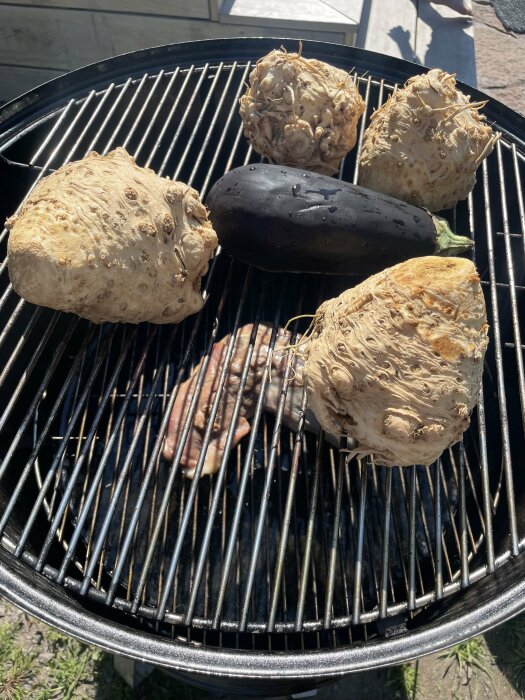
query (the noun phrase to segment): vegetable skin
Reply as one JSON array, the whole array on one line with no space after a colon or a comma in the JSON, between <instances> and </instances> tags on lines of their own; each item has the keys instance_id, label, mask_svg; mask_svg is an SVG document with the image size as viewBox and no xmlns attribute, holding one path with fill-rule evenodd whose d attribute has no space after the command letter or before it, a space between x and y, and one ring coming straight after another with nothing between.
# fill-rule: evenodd
<instances>
[{"instance_id":1,"label":"vegetable skin","mask_svg":"<svg viewBox=\"0 0 525 700\"><path fill-rule=\"evenodd\" d=\"M406 466L414 464L431 464L449 447L459 441L469 424L470 414L478 400L482 376L484 355L488 342L485 303L477 272L471 261L459 258L441 258L432 256L410 260L385 270L319 307L312 334L302 351L305 360L304 379L310 408L326 432L351 436L357 444L350 454L359 457L372 455L376 464L386 466Z\"/></svg>"},{"instance_id":2,"label":"vegetable skin","mask_svg":"<svg viewBox=\"0 0 525 700\"><path fill-rule=\"evenodd\" d=\"M440 254L458 254L471 248L471 239L453 234L445 220L434 217L426 211L390 197L334 178L284 166L257 164L235 168L215 183L206 200L212 222L224 250L236 258L260 268L273 271L306 272L353 275L365 275L377 272L392 264L417 256Z\"/></svg>"},{"instance_id":3,"label":"vegetable skin","mask_svg":"<svg viewBox=\"0 0 525 700\"><path fill-rule=\"evenodd\" d=\"M357 138L357 124L364 111L364 103L351 77L344 71L316 59L305 59L298 53L288 53L282 49L272 51L258 61L249 78L250 84L240 102L240 112L244 127L244 132L256 152L269 158L272 162L309 169L317 172L331 174L336 172L340 161L355 145Z\"/></svg>"},{"instance_id":4,"label":"vegetable skin","mask_svg":"<svg viewBox=\"0 0 525 700\"><path fill-rule=\"evenodd\" d=\"M434 69L425 74L411 77L403 88L395 90L384 105L374 113L364 134L359 163L359 184L435 212L451 208L460 201L466 199L474 187L476 180L475 173L482 160L490 154L498 137L485 122L485 117L479 113L485 102L471 103L469 97L457 89L454 76L438 69Z\"/></svg>"},{"instance_id":5,"label":"vegetable skin","mask_svg":"<svg viewBox=\"0 0 525 700\"><path fill-rule=\"evenodd\" d=\"M81 160L67 164L39 182L16 215L7 220L6 226L10 231L8 246L9 275L15 291L30 302L56 309L75 313L94 322L131 322L176 323L201 309L204 303L200 290L200 280L217 245L217 239L197 192L185 184L158 177L152 170L138 167L133 158L121 147L103 157L94 152Z\"/></svg>"}]
</instances>

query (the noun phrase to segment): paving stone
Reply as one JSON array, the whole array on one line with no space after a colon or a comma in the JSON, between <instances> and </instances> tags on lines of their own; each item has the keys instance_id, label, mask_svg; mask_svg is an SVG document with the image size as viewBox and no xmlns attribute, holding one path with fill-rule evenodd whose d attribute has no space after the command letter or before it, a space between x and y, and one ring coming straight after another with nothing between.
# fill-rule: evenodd
<instances>
[{"instance_id":1,"label":"paving stone","mask_svg":"<svg viewBox=\"0 0 525 700\"><path fill-rule=\"evenodd\" d=\"M473 9L475 48L478 88L489 95L501 101L516 111L525 115L525 35L508 32L498 18L491 4L485 1L474 0Z\"/></svg>"}]
</instances>

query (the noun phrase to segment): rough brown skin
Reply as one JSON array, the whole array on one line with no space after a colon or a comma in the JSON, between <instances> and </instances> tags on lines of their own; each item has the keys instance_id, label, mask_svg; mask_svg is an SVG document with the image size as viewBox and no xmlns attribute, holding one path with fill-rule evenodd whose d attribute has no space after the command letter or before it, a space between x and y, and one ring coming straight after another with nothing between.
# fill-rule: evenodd
<instances>
[{"instance_id":1,"label":"rough brown skin","mask_svg":"<svg viewBox=\"0 0 525 700\"><path fill-rule=\"evenodd\" d=\"M358 443L351 455L358 456L373 455L376 464L387 466L406 466L414 464L431 464L450 446L459 441L469 424L470 414L478 400L485 351L488 343L485 303L477 272L471 261L459 258L443 258L430 256L409 260L374 275L358 286L321 305L318 311L312 336L305 346L304 378L310 408L325 431L335 434L346 433Z\"/></svg>"},{"instance_id":2,"label":"rough brown skin","mask_svg":"<svg viewBox=\"0 0 525 700\"><path fill-rule=\"evenodd\" d=\"M426 74L411 77L403 88L396 90L382 107L373 114L364 135L359 164L359 184L363 186L435 212L453 207L458 202L467 198L476 183L475 173L482 160L490 154L497 139L479 111L484 103L469 103L469 97L457 90L454 76L434 68Z\"/></svg>"},{"instance_id":3,"label":"rough brown skin","mask_svg":"<svg viewBox=\"0 0 525 700\"><path fill-rule=\"evenodd\" d=\"M340 160L354 147L357 137L357 124L364 110L364 103L350 76L344 71L314 59L305 59L298 53L288 53L284 50L274 50L259 60L250 76L250 84L240 102L240 112L244 126L244 132L256 152L267 157L274 163L307 169L325 174L332 174L337 171Z\"/></svg>"},{"instance_id":4,"label":"rough brown skin","mask_svg":"<svg viewBox=\"0 0 525 700\"><path fill-rule=\"evenodd\" d=\"M75 313L94 322L131 322L176 323L201 309L203 302L199 284L217 245L217 238L196 191L185 184L158 177L152 170L139 167L123 148L118 148L103 157L94 152L83 159L67 164L37 184L18 214L7 220L6 226L10 231L8 246L9 275L15 291L30 302L56 309Z\"/></svg>"}]
</instances>

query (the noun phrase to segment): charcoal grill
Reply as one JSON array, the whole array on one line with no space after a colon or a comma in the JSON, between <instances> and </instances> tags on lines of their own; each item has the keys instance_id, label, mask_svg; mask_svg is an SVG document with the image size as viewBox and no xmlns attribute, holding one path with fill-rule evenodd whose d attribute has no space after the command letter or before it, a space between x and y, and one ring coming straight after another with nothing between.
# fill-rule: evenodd
<instances>
[{"instance_id":1,"label":"charcoal grill","mask_svg":"<svg viewBox=\"0 0 525 700\"><path fill-rule=\"evenodd\" d=\"M268 322L274 329L361 280L263 273L218 254L205 281L207 302L202 312L177 326L95 325L73 316L34 306L18 298L9 284L5 256L7 233L3 229L0 276L1 417L0 474L0 592L17 605L62 630L111 651L162 666L196 685L256 695L305 690L350 672L397 663L444 648L479 633L518 613L525 605L524 511L525 503L524 237L525 119L491 99L483 111L503 137L479 171L478 182L468 200L447 213L455 230L475 237L474 255L486 298L491 333L481 397L463 441L430 467L379 469L370 460L345 462L345 453L326 444L322 435L289 432L281 423L285 383L276 417L262 412L261 393L250 436L224 458L218 475L189 481L180 474L180 448L170 464L161 455L163 434L180 385L216 340L248 323ZM30 92L0 109L0 153L14 161L35 166L10 180L12 199L0 202L1 215L11 214L37 180L66 161L121 146L159 174L183 180L205 194L224 171L259 159L243 137L237 103L255 59L281 44L295 51L296 41L234 38L167 46L118 57L72 72ZM357 49L307 41L302 52L351 71L366 103L358 147L341 165L340 178L356 181L356 157L369 116L397 85L422 69L417 65ZM463 87L476 101L485 97L476 90ZM191 427L194 404L185 422L185 436Z\"/></svg>"}]
</instances>

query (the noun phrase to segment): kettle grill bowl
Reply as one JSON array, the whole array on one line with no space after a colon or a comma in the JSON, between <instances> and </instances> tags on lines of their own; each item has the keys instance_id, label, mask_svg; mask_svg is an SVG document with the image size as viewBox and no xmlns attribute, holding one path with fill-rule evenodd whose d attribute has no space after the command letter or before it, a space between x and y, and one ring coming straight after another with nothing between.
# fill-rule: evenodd
<instances>
[{"instance_id":1,"label":"kettle grill bowl","mask_svg":"<svg viewBox=\"0 0 525 700\"><path fill-rule=\"evenodd\" d=\"M350 672L399 663L449 646L497 625L525 608L523 547L525 383L523 361L525 214L522 184L525 171L525 119L491 99L483 112L503 137L480 168L474 193L447 215L456 230L474 235L474 256L486 298L490 329L481 400L463 441L430 467L383 470L370 462L350 462L315 435L290 433L277 419L257 410L251 435L225 461L218 476L187 482L177 465L161 459L162 437L178 385L218 339L248 323L267 322L275 328L361 280L262 273L218 254L205 281L207 302L203 311L176 327L93 325L81 319L22 302L10 288L5 261L6 230L1 235L0 306L1 391L0 504L0 592L18 606L71 634L111 651L162 666L192 683L213 689L269 695L304 690ZM0 109L0 152L13 160L37 166L36 178L90 151L125 146L141 164L198 188L203 197L217 178L235 166L259 160L243 138L237 104L253 61L279 45L295 51L297 42L282 39L238 39L195 42L141 51L88 66L43 85ZM423 69L411 63L352 48L303 41L303 53L352 71L367 106L356 150L347 157L338 176L356 181L356 158L368 118L397 84ZM485 98L478 90L458 85L476 101ZM0 204L10 215L20 199Z\"/></svg>"}]
</instances>

